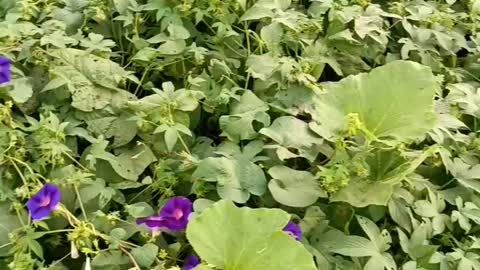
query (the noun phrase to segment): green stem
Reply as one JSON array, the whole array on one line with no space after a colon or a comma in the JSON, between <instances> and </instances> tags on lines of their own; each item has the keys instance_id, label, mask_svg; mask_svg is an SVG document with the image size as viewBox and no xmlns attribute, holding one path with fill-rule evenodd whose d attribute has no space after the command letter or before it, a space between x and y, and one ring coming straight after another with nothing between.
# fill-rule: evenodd
<instances>
[{"instance_id":1,"label":"green stem","mask_svg":"<svg viewBox=\"0 0 480 270\"><path fill-rule=\"evenodd\" d=\"M183 139L180 134L179 135L177 131L178 136L177 134L177 136L184 148L186 152L190 155L191 155L191 153L189 149Z\"/></svg>"},{"instance_id":2,"label":"green stem","mask_svg":"<svg viewBox=\"0 0 480 270\"><path fill-rule=\"evenodd\" d=\"M245 21L244 25L244 29L246 38L247 48L247 54L249 57L250 53L251 47L250 43L249 32L248 24Z\"/></svg>"},{"instance_id":3,"label":"green stem","mask_svg":"<svg viewBox=\"0 0 480 270\"><path fill-rule=\"evenodd\" d=\"M453 182L457 180L454 178L451 179L439 188L439 190L443 190L445 188Z\"/></svg>"},{"instance_id":4,"label":"green stem","mask_svg":"<svg viewBox=\"0 0 480 270\"><path fill-rule=\"evenodd\" d=\"M132 203L133 201L145 192L150 188L153 186L150 185L148 186L138 193L132 198L128 201L128 204Z\"/></svg>"},{"instance_id":5,"label":"green stem","mask_svg":"<svg viewBox=\"0 0 480 270\"><path fill-rule=\"evenodd\" d=\"M14 165L16 168L18 172L19 170L15 163L16 162L21 164L27 168L32 175L36 176L40 176L42 179L47 180L46 178L39 174L35 173L31 167L26 163L16 158L10 156L6 156ZM41 184L41 181L36 178L34 179L38 181L37 182ZM11 161L16 161L14 162Z\"/></svg>"},{"instance_id":6,"label":"green stem","mask_svg":"<svg viewBox=\"0 0 480 270\"><path fill-rule=\"evenodd\" d=\"M247 90L248 88L249 81L250 79L250 72L247 72L247 75L245 81L244 89Z\"/></svg>"},{"instance_id":7,"label":"green stem","mask_svg":"<svg viewBox=\"0 0 480 270\"><path fill-rule=\"evenodd\" d=\"M85 220L88 220L81 197L77 186L75 183L73 186L79 202L81 210Z\"/></svg>"},{"instance_id":8,"label":"green stem","mask_svg":"<svg viewBox=\"0 0 480 270\"><path fill-rule=\"evenodd\" d=\"M137 87L134 92L134 95L137 95L138 93L138 92L142 86L144 79L145 81L146 76L150 70L151 66L149 65L145 70Z\"/></svg>"},{"instance_id":9,"label":"green stem","mask_svg":"<svg viewBox=\"0 0 480 270\"><path fill-rule=\"evenodd\" d=\"M27 181L23 174L20 170L16 164L13 160L10 160L11 164L12 164L19 175L25 186L26 187L28 187Z\"/></svg>"},{"instance_id":10,"label":"green stem","mask_svg":"<svg viewBox=\"0 0 480 270\"><path fill-rule=\"evenodd\" d=\"M17 216L19 220L23 227L26 227L26 224L24 222L18 209L15 209Z\"/></svg>"},{"instance_id":11,"label":"green stem","mask_svg":"<svg viewBox=\"0 0 480 270\"><path fill-rule=\"evenodd\" d=\"M15 243L11 242L9 243L5 243L7 244L0 245L0 249L1 249L14 244Z\"/></svg>"},{"instance_id":12,"label":"green stem","mask_svg":"<svg viewBox=\"0 0 480 270\"><path fill-rule=\"evenodd\" d=\"M68 253L64 256L58 260L54 261L50 266L49 264L49 269L54 268L52 267L60 263L71 255L71 252Z\"/></svg>"},{"instance_id":13,"label":"green stem","mask_svg":"<svg viewBox=\"0 0 480 270\"><path fill-rule=\"evenodd\" d=\"M81 168L86 171L90 171L89 169L85 167L79 162L69 154L67 152L63 152L63 154L67 156L70 160L76 164Z\"/></svg>"}]
</instances>

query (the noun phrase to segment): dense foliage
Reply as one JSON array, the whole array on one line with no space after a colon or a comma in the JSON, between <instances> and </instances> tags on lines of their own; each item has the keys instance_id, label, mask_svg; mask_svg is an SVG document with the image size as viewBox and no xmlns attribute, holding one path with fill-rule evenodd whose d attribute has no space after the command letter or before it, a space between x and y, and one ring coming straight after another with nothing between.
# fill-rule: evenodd
<instances>
[{"instance_id":1,"label":"dense foliage","mask_svg":"<svg viewBox=\"0 0 480 270\"><path fill-rule=\"evenodd\" d=\"M480 270L480 76L480 0L40 0L0 0L0 71L4 82L0 87L0 269L75 269L96 270L156 269L237 270Z\"/></svg>"}]
</instances>

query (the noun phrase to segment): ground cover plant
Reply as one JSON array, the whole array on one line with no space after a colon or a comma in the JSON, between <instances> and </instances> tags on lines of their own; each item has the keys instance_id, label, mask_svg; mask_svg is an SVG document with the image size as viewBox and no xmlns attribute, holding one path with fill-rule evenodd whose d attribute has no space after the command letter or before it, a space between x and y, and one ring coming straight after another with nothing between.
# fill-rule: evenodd
<instances>
[{"instance_id":1,"label":"ground cover plant","mask_svg":"<svg viewBox=\"0 0 480 270\"><path fill-rule=\"evenodd\" d=\"M480 270L480 252L480 7L480 0L371 0L0 0L0 269L101 270L153 269L214 270Z\"/></svg>"}]
</instances>

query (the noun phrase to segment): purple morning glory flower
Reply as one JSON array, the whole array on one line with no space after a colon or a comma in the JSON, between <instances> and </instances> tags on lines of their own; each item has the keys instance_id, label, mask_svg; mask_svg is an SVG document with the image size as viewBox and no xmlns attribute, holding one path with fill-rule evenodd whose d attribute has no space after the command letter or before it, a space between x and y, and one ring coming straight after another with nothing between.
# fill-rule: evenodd
<instances>
[{"instance_id":1,"label":"purple morning glory flower","mask_svg":"<svg viewBox=\"0 0 480 270\"><path fill-rule=\"evenodd\" d=\"M193 255L189 255L184 261L184 266L183 264L182 270L192 270L197 267L200 263L200 259L197 256Z\"/></svg>"},{"instance_id":2,"label":"purple morning glory flower","mask_svg":"<svg viewBox=\"0 0 480 270\"><path fill-rule=\"evenodd\" d=\"M10 69L11 61L7 58L0 56L0 84L2 84L10 82L11 78L11 71Z\"/></svg>"},{"instance_id":3,"label":"purple morning glory flower","mask_svg":"<svg viewBox=\"0 0 480 270\"><path fill-rule=\"evenodd\" d=\"M297 240L300 240L302 236L302 232L300 227L296 224L294 222L290 221L285 227L283 230L283 231L287 233L293 237Z\"/></svg>"},{"instance_id":4,"label":"purple morning glory flower","mask_svg":"<svg viewBox=\"0 0 480 270\"><path fill-rule=\"evenodd\" d=\"M179 231L184 230L188 224L188 220L189 216L192 212L192 202L188 198L184 197L175 197L168 200L158 215L154 215L149 217L143 218L137 220L137 224L143 224L153 230L158 230Z\"/></svg>"},{"instance_id":5,"label":"purple morning glory flower","mask_svg":"<svg viewBox=\"0 0 480 270\"><path fill-rule=\"evenodd\" d=\"M49 216L57 207L60 201L61 194L60 190L57 186L48 183L43 186L43 188L34 195L27 203L27 207L30 214L33 220L41 220Z\"/></svg>"},{"instance_id":6,"label":"purple morning glory flower","mask_svg":"<svg viewBox=\"0 0 480 270\"><path fill-rule=\"evenodd\" d=\"M188 198L184 197L175 197L168 200L160 212L160 217L164 219L166 223L165 223L167 228L172 231L179 231L184 230L187 226L190 214L192 213L192 202Z\"/></svg>"}]
</instances>

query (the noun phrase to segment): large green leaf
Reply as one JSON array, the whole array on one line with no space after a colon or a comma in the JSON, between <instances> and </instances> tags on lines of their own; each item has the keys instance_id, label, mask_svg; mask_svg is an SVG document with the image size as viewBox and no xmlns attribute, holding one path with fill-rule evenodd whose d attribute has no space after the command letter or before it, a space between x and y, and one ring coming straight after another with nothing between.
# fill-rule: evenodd
<instances>
[{"instance_id":1,"label":"large green leaf","mask_svg":"<svg viewBox=\"0 0 480 270\"><path fill-rule=\"evenodd\" d=\"M208 263L226 270L272 270L315 270L316 268L311 255L301 244L285 233L281 231L289 220L289 216L286 212L276 209L262 209L238 208L231 201L223 200L216 203L191 220L187 228L187 238L199 256Z\"/></svg>"},{"instance_id":2,"label":"large green leaf","mask_svg":"<svg viewBox=\"0 0 480 270\"><path fill-rule=\"evenodd\" d=\"M357 114L360 121L369 132L378 139L386 139L393 138L399 141L419 138L435 126L435 115L433 109L434 94L439 84L429 67L407 61L395 61L372 70L369 74L364 73L348 77L338 82L324 84L326 92L318 95L315 99L315 104L311 114L318 125L313 124L312 128L325 136L331 136L347 129L349 115Z\"/></svg>"},{"instance_id":3,"label":"large green leaf","mask_svg":"<svg viewBox=\"0 0 480 270\"><path fill-rule=\"evenodd\" d=\"M116 63L106 59L87 53L87 52L74 49L63 49L54 51L53 55L57 57L63 65L54 66L53 72L62 78L70 91L72 96L72 106L83 111L90 111L104 108L111 103L126 103L128 100L136 98L130 93L117 88L121 81L127 78L133 78L130 73L126 71Z\"/></svg>"},{"instance_id":4,"label":"large green leaf","mask_svg":"<svg viewBox=\"0 0 480 270\"><path fill-rule=\"evenodd\" d=\"M296 170L283 166L273 166L268 172L273 178L269 183L268 187L275 200L285 205L295 207L306 207L316 202L319 197L326 197L327 193L320 188L319 183L314 175L307 171L302 171Z\"/></svg>"}]
</instances>

